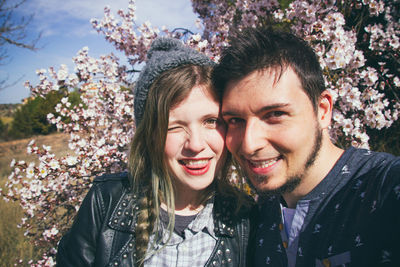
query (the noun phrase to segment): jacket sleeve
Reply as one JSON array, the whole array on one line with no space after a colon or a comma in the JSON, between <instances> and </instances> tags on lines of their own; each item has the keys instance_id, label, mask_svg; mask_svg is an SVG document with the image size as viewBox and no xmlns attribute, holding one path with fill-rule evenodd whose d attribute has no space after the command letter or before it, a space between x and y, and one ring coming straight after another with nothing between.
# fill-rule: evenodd
<instances>
[{"instance_id":1,"label":"jacket sleeve","mask_svg":"<svg viewBox=\"0 0 400 267\"><path fill-rule=\"evenodd\" d=\"M56 259L56 264L61 267L74 266L72 267L94 266L95 260L97 241L98 235L103 223L105 214L103 209L104 205L103 199L98 186L94 184L84 199L73 224L70 230L63 237L59 243Z\"/></svg>"}]
</instances>

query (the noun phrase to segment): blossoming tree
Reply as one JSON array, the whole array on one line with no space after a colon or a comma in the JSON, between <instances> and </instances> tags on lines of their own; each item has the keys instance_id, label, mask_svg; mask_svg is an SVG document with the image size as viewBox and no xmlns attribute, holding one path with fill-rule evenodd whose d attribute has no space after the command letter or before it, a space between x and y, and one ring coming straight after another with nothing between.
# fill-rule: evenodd
<instances>
[{"instance_id":1,"label":"blossoming tree","mask_svg":"<svg viewBox=\"0 0 400 267\"><path fill-rule=\"evenodd\" d=\"M314 1L294 0L282 5L284 1L264 0L210 0L206 1L192 0L193 10L198 16L199 29L197 33L167 29L161 31L147 22L141 25L136 24L134 0L130 0L126 11L119 10L117 19L107 6L104 11L104 19L92 19L92 26L128 58L130 66L122 66L114 55L103 56L98 59L90 57L87 48L83 48L74 59L76 69L70 74L64 64L58 69L38 70L40 81L38 85L26 84L34 96L43 96L53 90L63 90L65 96L56 107L57 114L48 114L48 120L60 130L70 135L69 146L72 154L62 157L56 157L47 146L37 147L34 141L29 144L27 152L37 154L39 163L11 162L13 169L4 188L1 193L5 199L19 201L25 213L21 226L41 250L42 258L35 262L28 262L32 266L53 266L57 242L69 226L94 176L107 172L118 172L126 169L128 144L134 132L133 97L129 89L134 81L127 74L145 60L147 51L154 37L167 35L179 38L218 62L221 49L228 44L232 28L239 28L272 25L279 28L289 29L309 42L316 52L325 75L326 86L334 96L335 107L331 132L332 138L342 145L349 144L361 147L369 147L367 129L380 129L389 127L398 119L400 107L398 96L400 87L399 66L400 45L399 4L381 0ZM75 88L79 88L82 102L74 107L69 103L68 92Z\"/></svg>"}]
</instances>

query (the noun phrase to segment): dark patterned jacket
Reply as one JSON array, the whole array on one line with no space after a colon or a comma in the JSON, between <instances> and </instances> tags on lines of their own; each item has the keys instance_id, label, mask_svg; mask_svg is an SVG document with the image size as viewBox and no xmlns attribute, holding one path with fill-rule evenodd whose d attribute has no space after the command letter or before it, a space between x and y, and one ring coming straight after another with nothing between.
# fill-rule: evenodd
<instances>
[{"instance_id":1,"label":"dark patterned jacket","mask_svg":"<svg viewBox=\"0 0 400 267\"><path fill-rule=\"evenodd\" d=\"M138 196L132 193L126 174L100 176L95 179L93 185L82 204L73 225L70 230L60 241L57 254L57 266L69 266L73 267L88 266L135 266L136 257L135 250L135 223L137 219L138 201ZM216 194L214 205L215 231L218 238L216 245L206 266L246 266L246 252L250 228L249 219L249 212L245 210L241 211L237 217L232 214L237 200L225 198Z\"/></svg>"},{"instance_id":2,"label":"dark patterned jacket","mask_svg":"<svg viewBox=\"0 0 400 267\"><path fill-rule=\"evenodd\" d=\"M302 267L343 266L372 267L387 266L396 267L400 266L400 158L384 153L378 153L367 150L350 148L342 156L331 171L315 189L297 203L305 207L306 215L298 236L291 244L286 243L282 222L280 198L276 197L265 199L259 211L258 226L255 243L254 266L293 266L293 262L289 264L285 246L295 246L294 252L295 266Z\"/></svg>"}]
</instances>

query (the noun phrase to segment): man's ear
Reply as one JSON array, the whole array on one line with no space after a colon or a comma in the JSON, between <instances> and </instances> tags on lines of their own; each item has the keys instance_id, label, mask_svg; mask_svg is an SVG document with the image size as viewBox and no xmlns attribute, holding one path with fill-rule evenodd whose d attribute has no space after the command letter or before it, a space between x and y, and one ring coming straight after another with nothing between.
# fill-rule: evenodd
<instances>
[{"instance_id":1,"label":"man's ear","mask_svg":"<svg viewBox=\"0 0 400 267\"><path fill-rule=\"evenodd\" d=\"M333 106L333 101L332 96L328 90L324 90L321 94L319 98L318 107L318 118L320 125L321 129L327 129L331 122Z\"/></svg>"}]
</instances>

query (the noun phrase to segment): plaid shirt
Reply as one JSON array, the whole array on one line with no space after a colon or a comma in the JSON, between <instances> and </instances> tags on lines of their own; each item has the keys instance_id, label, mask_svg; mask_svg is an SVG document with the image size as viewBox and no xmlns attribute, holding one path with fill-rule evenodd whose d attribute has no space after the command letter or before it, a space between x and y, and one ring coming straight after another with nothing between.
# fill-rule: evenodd
<instances>
[{"instance_id":1,"label":"plaid shirt","mask_svg":"<svg viewBox=\"0 0 400 267\"><path fill-rule=\"evenodd\" d=\"M167 244L169 234L164 235L162 242L156 245L155 249L161 248L165 243L166 246L154 254L150 254L146 259L144 263L145 266L162 266L169 267L173 266L180 267L178 266L185 267L189 266L193 267L200 266L204 266L211 255L217 241L217 238L214 233L213 206L213 197L206 205L205 207L189 225L184 232L184 238L173 232L171 238ZM153 238L151 236L149 244L149 249Z\"/></svg>"}]
</instances>

